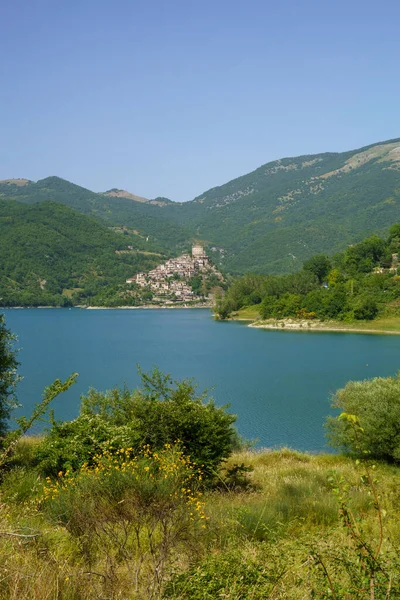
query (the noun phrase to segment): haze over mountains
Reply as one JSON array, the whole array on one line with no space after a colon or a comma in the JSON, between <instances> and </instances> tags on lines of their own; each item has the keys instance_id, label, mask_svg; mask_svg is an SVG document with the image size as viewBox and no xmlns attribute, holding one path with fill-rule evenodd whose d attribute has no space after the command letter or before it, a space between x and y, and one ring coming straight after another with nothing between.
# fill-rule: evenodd
<instances>
[{"instance_id":1,"label":"haze over mountains","mask_svg":"<svg viewBox=\"0 0 400 600\"><path fill-rule=\"evenodd\" d=\"M300 268L303 260L317 253L334 253L372 233L384 234L389 226L400 219L400 138L342 153L326 153L282 159L268 163L250 173L207 191L190 202L176 203L163 197L150 200L116 188L103 193L96 193L56 177L51 177L35 182L24 180L7 180L0 183L0 199L9 199L31 204L49 200L66 205L74 210L101 220L105 225L123 227L146 242L152 251L179 253L194 240L203 242L216 264L231 273L257 272L262 273L278 273L294 271Z\"/></svg>"}]
</instances>

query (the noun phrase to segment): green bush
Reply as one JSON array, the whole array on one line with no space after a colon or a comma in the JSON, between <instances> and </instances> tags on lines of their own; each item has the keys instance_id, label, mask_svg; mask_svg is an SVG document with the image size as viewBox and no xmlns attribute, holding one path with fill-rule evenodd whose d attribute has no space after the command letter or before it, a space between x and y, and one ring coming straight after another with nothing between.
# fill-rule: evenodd
<instances>
[{"instance_id":1,"label":"green bush","mask_svg":"<svg viewBox=\"0 0 400 600\"><path fill-rule=\"evenodd\" d=\"M333 399L333 406L340 409L344 413L352 416L357 423L357 427L352 426L352 420L338 417L329 417L326 424L328 441L332 447L356 454L363 455L368 454L373 458L396 462L400 461L400 374L394 377L382 378L376 378L359 382L350 382L342 389L337 392Z\"/></svg>"},{"instance_id":2,"label":"green bush","mask_svg":"<svg viewBox=\"0 0 400 600\"><path fill-rule=\"evenodd\" d=\"M137 445L138 438L132 428L125 424L118 426L99 415L80 414L78 418L70 422L53 422L53 426L36 451L36 461L39 465L40 471L46 475L55 476L61 471L79 469L85 462L92 464L93 457L98 453L103 451L110 443L116 448L128 447Z\"/></svg>"},{"instance_id":3,"label":"green bush","mask_svg":"<svg viewBox=\"0 0 400 600\"><path fill-rule=\"evenodd\" d=\"M360 320L373 320L377 316L378 312L378 307L376 302L371 298L362 298L359 302L354 309L354 315L355 319Z\"/></svg>"},{"instance_id":4,"label":"green bush","mask_svg":"<svg viewBox=\"0 0 400 600\"><path fill-rule=\"evenodd\" d=\"M188 456L204 469L206 476L211 476L221 462L229 456L232 451L239 446L239 437L233 425L237 417L226 412L225 407L217 407L212 399L208 398L206 394L196 395L196 386L192 380L174 381L156 369L149 374L142 373L142 387L132 392L126 389L121 390L117 388L107 392L92 390L83 398L80 414L73 422L54 423L38 452L41 468L46 474L55 475L60 471L79 468L84 462L90 462L96 453L103 450L109 442L114 448L131 447L139 451L145 444L154 450L163 448L165 444L173 444L178 441Z\"/></svg>"}]
</instances>

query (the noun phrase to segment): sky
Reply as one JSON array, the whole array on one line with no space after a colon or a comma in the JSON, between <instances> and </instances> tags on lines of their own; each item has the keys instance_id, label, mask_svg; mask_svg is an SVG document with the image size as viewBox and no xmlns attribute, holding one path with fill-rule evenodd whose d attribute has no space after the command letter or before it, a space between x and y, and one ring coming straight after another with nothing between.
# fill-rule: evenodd
<instances>
[{"instance_id":1,"label":"sky","mask_svg":"<svg viewBox=\"0 0 400 600\"><path fill-rule=\"evenodd\" d=\"M0 0L0 179L19 177L37 180L54 174L98 192L117 187L148 198L163 196L179 201L188 201L206 191L278 158L330 151L344 151L400 136L400 2L396 0L285 0L67 0Z\"/></svg>"}]
</instances>

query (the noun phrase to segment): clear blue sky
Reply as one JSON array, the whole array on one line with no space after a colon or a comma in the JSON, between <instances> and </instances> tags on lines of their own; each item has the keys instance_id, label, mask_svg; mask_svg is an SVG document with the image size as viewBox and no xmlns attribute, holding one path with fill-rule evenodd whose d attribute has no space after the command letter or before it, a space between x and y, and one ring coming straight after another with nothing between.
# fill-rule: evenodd
<instances>
[{"instance_id":1,"label":"clear blue sky","mask_svg":"<svg viewBox=\"0 0 400 600\"><path fill-rule=\"evenodd\" d=\"M341 151L400 136L400 0L273 0L0 0L0 76L0 178L25 177L35 180L54 174L99 192L116 186L147 197L166 196L183 202L276 158L328 151Z\"/></svg>"}]
</instances>

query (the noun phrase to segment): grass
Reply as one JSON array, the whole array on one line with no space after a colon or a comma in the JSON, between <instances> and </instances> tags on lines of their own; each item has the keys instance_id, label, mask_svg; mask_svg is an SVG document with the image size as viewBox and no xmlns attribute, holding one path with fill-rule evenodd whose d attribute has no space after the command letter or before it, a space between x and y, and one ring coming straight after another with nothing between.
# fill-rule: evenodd
<instances>
[{"instance_id":1,"label":"grass","mask_svg":"<svg viewBox=\"0 0 400 600\"><path fill-rule=\"evenodd\" d=\"M251 306L245 307L236 312L232 314L232 319L237 320L247 320L252 321L260 319L259 309L259 305L253 305Z\"/></svg>"},{"instance_id":2,"label":"grass","mask_svg":"<svg viewBox=\"0 0 400 600\"><path fill-rule=\"evenodd\" d=\"M40 445L43 439L43 435L33 435L29 436L23 436L19 441L13 453L12 460L12 466L23 466L27 465L32 466L35 460L36 451Z\"/></svg>"},{"instance_id":3,"label":"grass","mask_svg":"<svg viewBox=\"0 0 400 600\"><path fill-rule=\"evenodd\" d=\"M135 589L132 579L132 565L136 564L133 550L124 558L124 548L133 547L132 540L123 537L123 532L135 531L134 522L124 520L129 506L109 512L111 520L103 514L92 513L93 531L97 530L98 539L108 540L93 550L93 539L88 532L83 537L75 534L73 526L63 525L64 517L50 519L38 501L45 482L34 466L34 449L41 440L24 438L18 446L13 469L4 476L0 490L0 600L12 598L42 600L49 598L88 600L100 598L168 598L192 600L223 598L234 600L266 598L279 599L334 598L320 564L329 572L337 598L346 599L370 598L360 589L363 573L360 552L352 541L352 529L344 526L339 513L344 502L365 541L376 549L379 542L379 522L375 499L370 486L365 484L365 467L344 456L331 454L311 455L287 449L275 451L245 451L232 455L225 468L242 463L252 468L249 475L251 486L245 489L211 489L203 494L208 526L193 537L187 534L185 545L173 548L172 561L158 589L149 596L149 588ZM381 570L376 577L375 599L398 598L400 569L396 555L400 542L400 525L397 517L400 506L399 467L377 463L373 472L383 518L384 535L380 557ZM150 555L146 552L142 557L144 566L150 567ZM379 573L389 573L391 589L388 593L388 583ZM180 535L181 515L174 525ZM141 544L145 525L141 521ZM154 531L155 542L162 533ZM130 501L127 495L122 503ZM110 570L111 555L114 561Z\"/></svg>"},{"instance_id":4,"label":"grass","mask_svg":"<svg viewBox=\"0 0 400 600\"><path fill-rule=\"evenodd\" d=\"M333 471L340 473L352 486L352 501L360 512L370 505L370 498L362 494L359 487L360 473L354 462L339 455L310 455L286 449L277 451L247 452L234 455L230 460L246 464L254 468L251 478L254 485L254 492L244 494L233 494L229 500L225 494L213 499L209 509L213 512L219 510L221 515L228 510L239 513L238 522L246 522L245 529L250 537L254 536L258 539L280 536L287 530L301 532L307 527L330 526L338 521L338 506L328 481L329 474Z\"/></svg>"},{"instance_id":5,"label":"grass","mask_svg":"<svg viewBox=\"0 0 400 600\"><path fill-rule=\"evenodd\" d=\"M339 516L340 503L332 490L329 480L336 471L336 477L346 482L347 503L363 529L366 540L376 547L378 536L377 514L372 496L362 479L363 467L350 459L339 455L310 455L283 448L279 451L243 452L232 457L229 462L246 463L254 468L252 475L253 491L233 494L209 493L207 505L210 517L208 554L188 572L174 578L167 587L166 595L176 600L226 598L234 600L249 598L294 599L334 597L316 562L318 556L331 574L334 586L340 599L368 598L351 579L359 566L359 557L352 544L348 529L344 528ZM386 515L385 527L384 560L390 562L393 590L399 575L399 566L395 564L395 551L400 542L400 529L396 517L399 506L398 468L382 464L376 466L380 499ZM387 597L381 596L377 586L374 598ZM356 578L361 582L362 573L356 572Z\"/></svg>"},{"instance_id":6,"label":"grass","mask_svg":"<svg viewBox=\"0 0 400 600\"><path fill-rule=\"evenodd\" d=\"M362 328L374 330L384 331L391 332L400 333L400 317L384 317L368 322L360 322Z\"/></svg>"}]
</instances>

